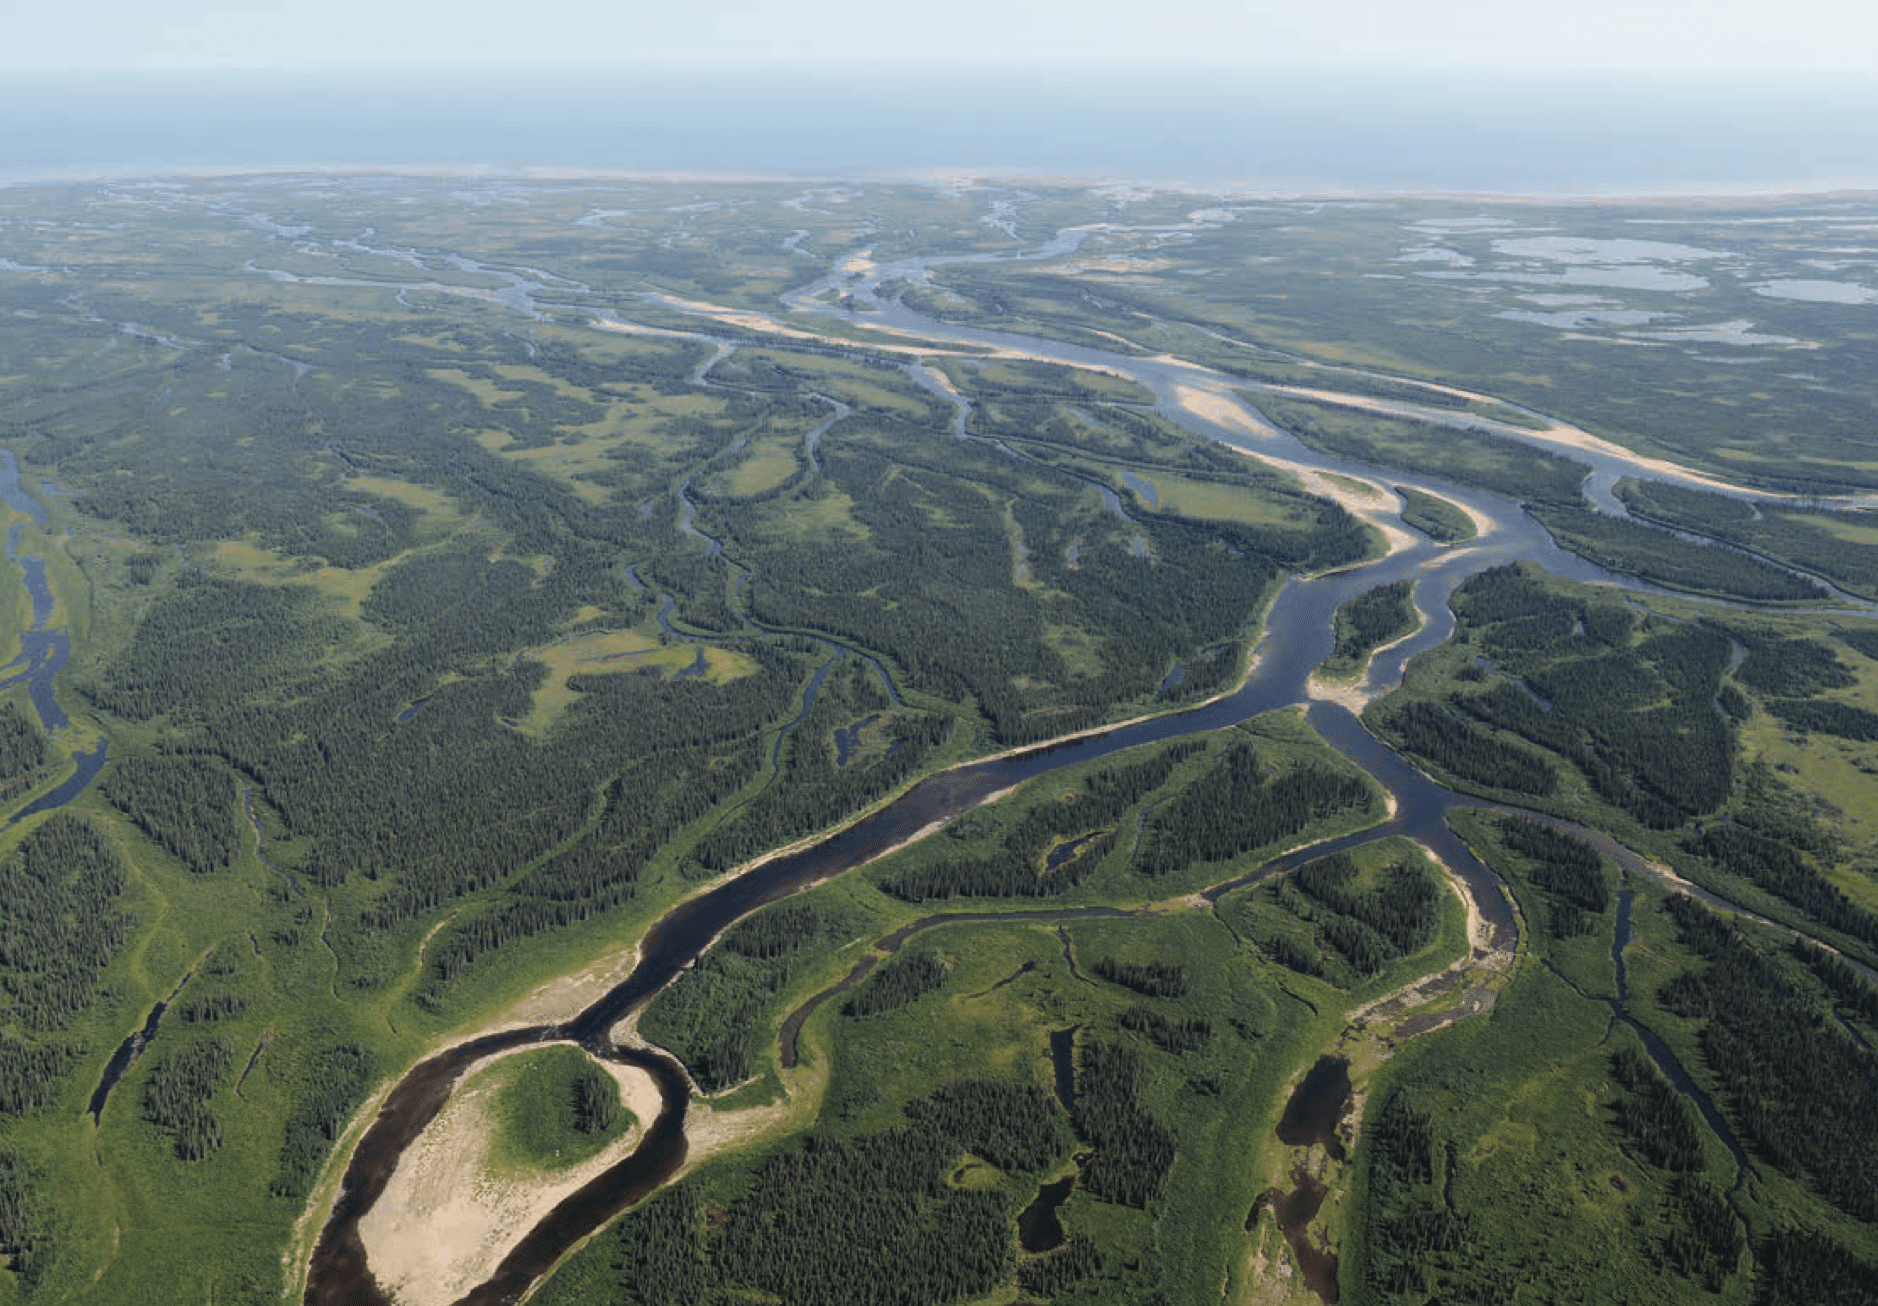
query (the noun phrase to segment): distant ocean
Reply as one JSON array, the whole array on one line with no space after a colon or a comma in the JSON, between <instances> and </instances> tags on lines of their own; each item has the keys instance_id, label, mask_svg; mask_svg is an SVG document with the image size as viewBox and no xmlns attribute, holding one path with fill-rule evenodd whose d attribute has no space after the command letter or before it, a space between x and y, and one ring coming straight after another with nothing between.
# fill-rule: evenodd
<instances>
[{"instance_id":1,"label":"distant ocean","mask_svg":"<svg viewBox=\"0 0 1878 1306\"><path fill-rule=\"evenodd\" d=\"M1878 188L1878 77L1765 78L1752 76L1486 72L1352 73L892 69L830 70L286 74L280 73L7 75L0 83L0 179L242 167L396 165L854 177L961 172L1133 180L1288 193L1475 192L1577 195Z\"/></svg>"}]
</instances>

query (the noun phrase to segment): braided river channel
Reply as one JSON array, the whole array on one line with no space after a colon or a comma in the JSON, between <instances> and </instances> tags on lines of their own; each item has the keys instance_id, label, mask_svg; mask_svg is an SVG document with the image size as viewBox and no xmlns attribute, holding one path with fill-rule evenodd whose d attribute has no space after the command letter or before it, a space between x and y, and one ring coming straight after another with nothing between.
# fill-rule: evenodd
<instances>
[{"instance_id":1,"label":"braided river channel","mask_svg":"<svg viewBox=\"0 0 1878 1306\"><path fill-rule=\"evenodd\" d=\"M831 289L875 309L843 320L905 339L908 357L961 346L1088 368L1132 379L1155 393L1159 412L1197 434L1294 469L1421 489L1466 507L1482 529L1473 541L1442 548L1396 527L1389 556L1345 571L1287 582L1267 613L1248 675L1235 691L1207 703L955 767L927 777L866 817L808 846L764 860L671 908L640 940L637 961L626 979L570 1022L493 1033L447 1049L414 1067L394 1086L346 1164L342 1193L323 1228L311 1261L305 1302L322 1306L360 1306L391 1301L373 1278L359 1223L383 1195L401 1158L442 1110L465 1073L494 1055L527 1044L572 1041L599 1058L643 1067L658 1083L662 1107L634 1152L561 1202L513 1245L490 1278L460 1299L463 1304L518 1302L567 1251L672 1177L685 1162L690 1080L676 1060L656 1049L618 1045L610 1033L702 955L733 922L767 904L856 868L1037 776L1139 745L1220 729L1273 710L1302 706L1311 727L1394 796L1394 814L1380 826L1282 859L1206 894L1213 901L1228 888L1344 846L1396 832L1421 841L1461 877L1500 947L1512 945L1513 911L1496 879L1445 825L1451 808L1498 806L1442 788L1368 733L1350 709L1310 696L1306 681L1332 648L1332 615L1341 603L1391 580L1413 579L1424 625L1415 635L1377 655L1369 683L1374 694L1395 686L1407 659L1446 640L1454 627L1447 600L1460 582L1490 567L1528 559L1565 578L1653 590L1561 550L1540 525L1511 500L1431 479L1318 454L1266 422L1238 394L1246 384L1200 366L945 324L874 296L875 287L897 280L921 281L938 259L850 268L796 293L768 327L793 334L807 316L835 313L821 302ZM1592 454L1559 442L1553 450L1595 465L1593 488L1623 473L1718 486L1708 478L1603 448ZM751 313L737 313L737 333L721 332L730 312L658 298L659 306L698 312L697 338L719 343L719 357L754 330ZM1066 252L1080 233L1067 233L1023 258ZM1543 433L1508 427L1507 436L1543 444ZM506 307L532 311L525 286Z\"/></svg>"}]
</instances>

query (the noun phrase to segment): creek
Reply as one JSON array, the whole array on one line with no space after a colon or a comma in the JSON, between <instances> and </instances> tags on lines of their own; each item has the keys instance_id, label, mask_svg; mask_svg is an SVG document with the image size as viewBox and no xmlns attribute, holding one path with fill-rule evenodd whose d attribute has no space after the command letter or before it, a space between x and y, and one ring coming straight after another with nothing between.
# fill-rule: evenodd
<instances>
[{"instance_id":1,"label":"creek","mask_svg":"<svg viewBox=\"0 0 1878 1306\"><path fill-rule=\"evenodd\" d=\"M1608 1001L1614 1017L1633 1031L1644 1044L1648 1055L1674 1087L1693 1102L1709 1127L1730 1151L1737 1168L1736 1187L1747 1177L1749 1163L1746 1153L1710 1097L1695 1082L1665 1042L1653 1031L1636 1019L1629 1010L1629 985L1624 954L1631 938L1634 892L1626 887L1617 894L1617 917L1612 948L1617 995Z\"/></svg>"}]
</instances>

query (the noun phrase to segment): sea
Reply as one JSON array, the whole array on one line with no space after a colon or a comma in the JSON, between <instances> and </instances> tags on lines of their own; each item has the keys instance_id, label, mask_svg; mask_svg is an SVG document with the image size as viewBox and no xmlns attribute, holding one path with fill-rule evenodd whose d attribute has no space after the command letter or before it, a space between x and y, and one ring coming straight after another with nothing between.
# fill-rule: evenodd
<instances>
[{"instance_id":1,"label":"sea","mask_svg":"<svg viewBox=\"0 0 1878 1306\"><path fill-rule=\"evenodd\" d=\"M1468 193L1584 196L1730 194L1878 188L1878 74L1773 75L1760 73L1185 69L1022 67L959 69L873 65L813 68L644 68L10 73L0 78L0 181L275 168L378 168L852 178L985 176L1133 182L1276 194Z\"/></svg>"}]
</instances>

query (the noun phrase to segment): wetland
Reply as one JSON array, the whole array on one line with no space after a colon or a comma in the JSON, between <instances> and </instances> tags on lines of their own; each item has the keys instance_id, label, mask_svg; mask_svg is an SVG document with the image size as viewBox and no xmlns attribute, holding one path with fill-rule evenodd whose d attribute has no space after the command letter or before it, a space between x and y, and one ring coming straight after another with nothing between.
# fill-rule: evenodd
<instances>
[{"instance_id":1,"label":"wetland","mask_svg":"<svg viewBox=\"0 0 1878 1306\"><path fill-rule=\"evenodd\" d=\"M1473 1291L1510 1263L1544 1284L1593 1273L1608 1300L1746 1293L1813 1215L1831 1211L1848 1276L1874 1252L1855 1173L1821 1169L1730 1094L1750 1070L1712 1032L1761 1010L1726 987L1750 965L1772 967L1791 1039L1851 1038L1838 1079L1872 1077L1875 832L1863 828L1873 532L1857 474L1828 502L1810 465L1857 466L1839 410L1755 447L1693 443L1679 431L1792 388L1747 391L1695 350L1745 350L1865 404L1857 362L1761 287L1798 281L1781 251L1729 245L1744 283L1653 266L1714 240L1711 214L1637 242L1616 210L1572 238L1446 226L1483 281L1364 279L1427 233L1432 201L1329 216L1286 201L1197 209L1187 196L752 186L731 206L615 196L603 183L515 183L502 220L410 182L100 186L82 202L180 240L193 222L223 224L237 254L216 272L123 282L101 231L62 264L9 228L10 358L56 346L93 387L68 402L18 374L5 387L4 499L26 592L16 604L18 727L69 752L75 772L22 764L15 872L52 887L22 906L5 1035L8 1291L105 1301L143 1257L161 1292L362 1301L852 1299L856 1274L894 1263L909 1304L1022 1292L1050 1300L1410 1300ZM550 1200L493 1210L447 1274L385 1286L372 1244L401 1219L395 1175L489 1058L547 1042L650 1075L659 1101L633 1151ZM1536 257L1594 271L1600 296L1691 296L1686 312L1769 329L1686 333L1632 378L1674 421L1613 407L1581 335L1634 335L1625 314L1506 317L1521 282L1495 263ZM1507 1200L1568 1220L1568 1174L1594 1170L1605 1205L1645 1194L1656 1212L1570 1264L1545 1266ZM123 1190L169 1215L54 1237L85 1197ZM1574 1099L1602 1104L1542 1166L1503 1166ZM1341 271L1370 318L1296 291L1310 259ZM1794 1082L1812 1118L1853 1146L1861 1128L1828 1087ZM1271 241L1290 252L1207 283L1179 278ZM69 894L93 894L96 938L67 939ZM1460 349L1467 329L1499 332L1499 372ZM69 488L47 506L21 489L19 468ZM1796 933L1848 959L1842 972L1788 948ZM1410 302L1452 315L1438 331L1402 328ZM860 223L859 193L908 224ZM224 1240L230 1201L264 1212ZM1559 216L1507 203L1516 225Z\"/></svg>"}]
</instances>

